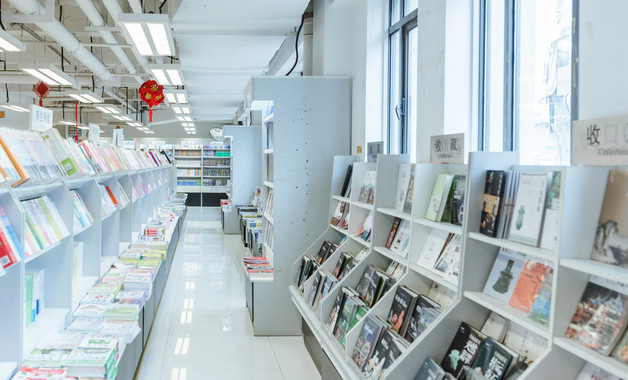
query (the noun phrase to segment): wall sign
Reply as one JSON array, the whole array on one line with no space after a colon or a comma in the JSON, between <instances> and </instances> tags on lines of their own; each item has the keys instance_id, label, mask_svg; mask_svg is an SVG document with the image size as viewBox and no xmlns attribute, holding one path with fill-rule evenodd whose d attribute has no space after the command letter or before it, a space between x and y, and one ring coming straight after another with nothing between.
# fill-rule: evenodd
<instances>
[{"instance_id":1,"label":"wall sign","mask_svg":"<svg viewBox=\"0 0 628 380\"><path fill-rule=\"evenodd\" d=\"M572 165L615 165L624 166L628 165L628 116L585 120L572 121L572 149L571 153Z\"/></svg>"},{"instance_id":2,"label":"wall sign","mask_svg":"<svg viewBox=\"0 0 628 380\"><path fill-rule=\"evenodd\" d=\"M465 152L464 133L457 133L459 134L436 135L430 137L430 162L435 163L465 164Z\"/></svg>"},{"instance_id":3,"label":"wall sign","mask_svg":"<svg viewBox=\"0 0 628 380\"><path fill-rule=\"evenodd\" d=\"M53 111L49 109L35 105L31 105L30 111L29 126L31 131L35 131L40 132L47 130L53 127Z\"/></svg>"},{"instance_id":4,"label":"wall sign","mask_svg":"<svg viewBox=\"0 0 628 380\"><path fill-rule=\"evenodd\" d=\"M379 141L377 142L368 142L367 145L367 162L376 162L378 154L384 154L384 143L383 141Z\"/></svg>"}]
</instances>

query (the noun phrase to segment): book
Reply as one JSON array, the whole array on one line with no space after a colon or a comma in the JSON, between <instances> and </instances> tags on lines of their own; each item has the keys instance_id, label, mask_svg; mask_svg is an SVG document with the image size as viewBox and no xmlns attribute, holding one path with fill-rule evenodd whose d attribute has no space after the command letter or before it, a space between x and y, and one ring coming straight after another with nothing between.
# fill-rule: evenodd
<instances>
[{"instance_id":1,"label":"book","mask_svg":"<svg viewBox=\"0 0 628 380\"><path fill-rule=\"evenodd\" d=\"M363 184L359 194L358 201L364 203L373 204L375 192L376 171L366 171L364 177Z\"/></svg>"},{"instance_id":2,"label":"book","mask_svg":"<svg viewBox=\"0 0 628 380\"><path fill-rule=\"evenodd\" d=\"M504 170L505 180L503 187L503 195L500 207L500 222L497 227L497 230L494 237L504 239L508 237L508 228L511 222L512 212L514 205L514 200L516 197L518 182L520 172L517 170Z\"/></svg>"},{"instance_id":3,"label":"book","mask_svg":"<svg viewBox=\"0 0 628 380\"><path fill-rule=\"evenodd\" d=\"M60 367L65 364L66 361L73 350L69 348L50 348L46 347L44 348L35 348L29 353L23 361L24 366L41 368L44 367Z\"/></svg>"},{"instance_id":4,"label":"book","mask_svg":"<svg viewBox=\"0 0 628 380\"><path fill-rule=\"evenodd\" d=\"M529 313L538 295L542 288L546 278L552 271L552 267L545 263L532 260L526 260L520 274L509 302L509 305L525 313Z\"/></svg>"},{"instance_id":5,"label":"book","mask_svg":"<svg viewBox=\"0 0 628 380\"><path fill-rule=\"evenodd\" d=\"M462 374L464 365L471 365L475 360L486 337L481 333L466 323L462 322L441 363L441 367L447 372L457 378Z\"/></svg>"},{"instance_id":6,"label":"book","mask_svg":"<svg viewBox=\"0 0 628 380\"><path fill-rule=\"evenodd\" d=\"M324 241L316 256L316 260L319 264L323 262L325 257L327 256L327 253L333 243L330 241Z\"/></svg>"},{"instance_id":7,"label":"book","mask_svg":"<svg viewBox=\"0 0 628 380\"><path fill-rule=\"evenodd\" d=\"M331 221L331 224L338 227L342 220L344 220L349 210L349 206L346 202L342 201L337 203L338 204Z\"/></svg>"},{"instance_id":8,"label":"book","mask_svg":"<svg viewBox=\"0 0 628 380\"><path fill-rule=\"evenodd\" d=\"M372 275L366 294L364 301L370 308L377 303L385 291L386 285L390 281L390 277L384 273L378 270L375 270Z\"/></svg>"},{"instance_id":9,"label":"book","mask_svg":"<svg viewBox=\"0 0 628 380\"><path fill-rule=\"evenodd\" d=\"M389 249L392 244L394 240L396 233L401 222L401 218L395 217L392 224L389 235L387 239L385 244L385 248Z\"/></svg>"},{"instance_id":10,"label":"book","mask_svg":"<svg viewBox=\"0 0 628 380\"><path fill-rule=\"evenodd\" d=\"M504 248L500 248L482 292L508 304L510 300L516 284L527 257L526 255L516 251Z\"/></svg>"},{"instance_id":11,"label":"book","mask_svg":"<svg viewBox=\"0 0 628 380\"><path fill-rule=\"evenodd\" d=\"M411 214L412 210L413 201L413 197L415 177L415 167L414 163L411 167L410 174L410 179L408 183L408 190L407 188L405 199L402 210L404 213Z\"/></svg>"},{"instance_id":12,"label":"book","mask_svg":"<svg viewBox=\"0 0 628 380\"><path fill-rule=\"evenodd\" d=\"M36 368L24 366L12 377L12 380L65 380L67 376L67 369L63 368Z\"/></svg>"},{"instance_id":13,"label":"book","mask_svg":"<svg viewBox=\"0 0 628 380\"><path fill-rule=\"evenodd\" d=\"M370 241L371 233L373 227L374 219L374 211L370 210L364 222L359 235L362 240L366 241Z\"/></svg>"},{"instance_id":14,"label":"book","mask_svg":"<svg viewBox=\"0 0 628 380\"><path fill-rule=\"evenodd\" d=\"M402 336L405 335L410 319L410 315L414 309L415 304L419 296L416 292L405 286L398 286L388 315L387 321L394 330Z\"/></svg>"},{"instance_id":15,"label":"book","mask_svg":"<svg viewBox=\"0 0 628 380\"><path fill-rule=\"evenodd\" d=\"M558 249L560 226L560 211L561 193L562 171L555 171L551 173L551 180L545 202L545 212L540 244L541 248L554 251Z\"/></svg>"},{"instance_id":16,"label":"book","mask_svg":"<svg viewBox=\"0 0 628 380\"><path fill-rule=\"evenodd\" d=\"M501 380L505 375L514 357L511 350L489 337L486 338L479 351L473 363L472 368L489 380Z\"/></svg>"},{"instance_id":17,"label":"book","mask_svg":"<svg viewBox=\"0 0 628 380\"><path fill-rule=\"evenodd\" d=\"M412 164L408 163L403 163L399 165L398 174L396 193L395 200L395 209L399 211L403 211L405 201L408 190L408 186L410 182L410 178L412 169Z\"/></svg>"},{"instance_id":18,"label":"book","mask_svg":"<svg viewBox=\"0 0 628 380\"><path fill-rule=\"evenodd\" d=\"M394 331L390 329L386 329L383 333L372 354L366 365L364 367L363 372L367 378L372 379L381 378L383 373L403 352L407 347L407 343Z\"/></svg>"},{"instance_id":19,"label":"book","mask_svg":"<svg viewBox=\"0 0 628 380\"><path fill-rule=\"evenodd\" d=\"M106 306L106 309L104 313L104 317L110 319L136 320L138 319L139 312L141 311L141 307L135 304L117 303L113 303Z\"/></svg>"},{"instance_id":20,"label":"book","mask_svg":"<svg viewBox=\"0 0 628 380\"><path fill-rule=\"evenodd\" d=\"M420 266L431 270L435 266L452 234L439 229L432 229L426 239L421 252L417 260L416 264Z\"/></svg>"},{"instance_id":21,"label":"book","mask_svg":"<svg viewBox=\"0 0 628 380\"><path fill-rule=\"evenodd\" d=\"M351 183L353 164L349 164L347 168L347 170L345 176L340 193L339 195L343 197L348 197L348 192L350 191L351 187Z\"/></svg>"},{"instance_id":22,"label":"book","mask_svg":"<svg viewBox=\"0 0 628 380\"><path fill-rule=\"evenodd\" d=\"M501 200L503 193L503 187L506 177L504 171L500 170L488 170L486 176L481 217L480 228L479 232L491 237L495 237L497 230Z\"/></svg>"},{"instance_id":23,"label":"book","mask_svg":"<svg viewBox=\"0 0 628 380\"><path fill-rule=\"evenodd\" d=\"M565 336L586 347L594 350L603 355L609 355L625 329L628 318L628 292L625 285L596 277L592 277L586 286L567 329Z\"/></svg>"},{"instance_id":24,"label":"book","mask_svg":"<svg viewBox=\"0 0 628 380\"><path fill-rule=\"evenodd\" d=\"M358 283L355 288L361 299L365 301L367 292L372 276L376 269L373 265L368 265L365 269Z\"/></svg>"},{"instance_id":25,"label":"book","mask_svg":"<svg viewBox=\"0 0 628 380\"><path fill-rule=\"evenodd\" d=\"M342 310L344 304L345 296L346 291L344 287L338 292L328 318L327 323L327 327L332 334L335 334L337 323L338 318Z\"/></svg>"},{"instance_id":26,"label":"book","mask_svg":"<svg viewBox=\"0 0 628 380\"><path fill-rule=\"evenodd\" d=\"M316 296L313 307L318 311L320 308L320 304L323 298L331 291L338 281L335 277L326 271L321 271L322 278L321 280L323 285L319 285L319 290Z\"/></svg>"},{"instance_id":27,"label":"book","mask_svg":"<svg viewBox=\"0 0 628 380\"><path fill-rule=\"evenodd\" d=\"M437 175L437 176L426 212L425 218L432 221L440 222L443 215L452 185L454 177L453 175L443 174L442 173Z\"/></svg>"},{"instance_id":28,"label":"book","mask_svg":"<svg viewBox=\"0 0 628 380\"><path fill-rule=\"evenodd\" d=\"M409 342L414 342L436 319L440 314L440 305L424 295L419 295L411 316L404 338Z\"/></svg>"},{"instance_id":29,"label":"book","mask_svg":"<svg viewBox=\"0 0 628 380\"><path fill-rule=\"evenodd\" d=\"M503 342L504 345L512 350L519 355L519 360L515 363L528 365L537 360L547 351L548 343L545 339L539 336L527 329L515 323L510 323ZM525 365L521 367L525 370ZM509 379L510 372L507 377Z\"/></svg>"},{"instance_id":30,"label":"book","mask_svg":"<svg viewBox=\"0 0 628 380\"><path fill-rule=\"evenodd\" d=\"M529 314L528 313L528 318L548 328L551 311L552 292L553 282L553 273L551 270L547 275L540 290L535 299Z\"/></svg>"},{"instance_id":31,"label":"book","mask_svg":"<svg viewBox=\"0 0 628 380\"><path fill-rule=\"evenodd\" d=\"M624 363L624 364L628 364L628 332L624 332L623 336L613 351L612 356L617 360Z\"/></svg>"},{"instance_id":32,"label":"book","mask_svg":"<svg viewBox=\"0 0 628 380\"><path fill-rule=\"evenodd\" d=\"M339 257L337 262L332 272L333 275L337 278L339 278L340 274L346 265L348 261L352 259L352 257L346 253L344 251Z\"/></svg>"},{"instance_id":33,"label":"book","mask_svg":"<svg viewBox=\"0 0 628 380\"><path fill-rule=\"evenodd\" d=\"M340 314L337 321L337 327L335 333L336 338L343 347L346 343L346 336L350 329L351 324L356 314L359 307L364 306L364 302L357 297L350 294L345 294L345 300Z\"/></svg>"},{"instance_id":34,"label":"book","mask_svg":"<svg viewBox=\"0 0 628 380\"><path fill-rule=\"evenodd\" d=\"M620 170L610 170L608 176L604 198L598 221L591 258L597 261L626 268L628 268L628 221L627 217L628 213L628 171Z\"/></svg>"},{"instance_id":35,"label":"book","mask_svg":"<svg viewBox=\"0 0 628 380\"><path fill-rule=\"evenodd\" d=\"M450 238L442 252L439 259L434 266L433 271L439 274L444 278L453 284L457 284L460 270L460 262L462 250L462 236L458 234L453 234Z\"/></svg>"},{"instance_id":36,"label":"book","mask_svg":"<svg viewBox=\"0 0 628 380\"><path fill-rule=\"evenodd\" d=\"M314 280L313 280L307 300L308 304L313 305L316 295L317 294L319 290L319 286L322 286L322 273L319 271L315 276Z\"/></svg>"},{"instance_id":37,"label":"book","mask_svg":"<svg viewBox=\"0 0 628 380\"><path fill-rule=\"evenodd\" d=\"M466 176L462 175L455 175L453 181L453 188L451 206L451 223L457 225L462 226L464 218L464 203L466 188Z\"/></svg>"},{"instance_id":38,"label":"book","mask_svg":"<svg viewBox=\"0 0 628 380\"><path fill-rule=\"evenodd\" d=\"M347 254L348 257L346 262L339 272L338 277L337 275L338 280L342 280L357 264L357 260L352 257L348 255Z\"/></svg>"},{"instance_id":39,"label":"book","mask_svg":"<svg viewBox=\"0 0 628 380\"><path fill-rule=\"evenodd\" d=\"M445 372L432 358L428 357L425 361L421 367L419 371L414 378L414 380L441 380L445 377Z\"/></svg>"},{"instance_id":40,"label":"book","mask_svg":"<svg viewBox=\"0 0 628 380\"><path fill-rule=\"evenodd\" d=\"M549 177L548 173L524 172L520 174L519 186L512 215L516 218L511 221L508 239L510 240L534 246L538 245L544 216L546 195L549 183Z\"/></svg>"},{"instance_id":41,"label":"book","mask_svg":"<svg viewBox=\"0 0 628 380\"><path fill-rule=\"evenodd\" d=\"M365 319L354 347L351 355L351 359L358 367L361 372L363 370L375 347L383 331L385 331L387 327L386 323L378 317L372 317L370 316L365 318Z\"/></svg>"},{"instance_id":42,"label":"book","mask_svg":"<svg viewBox=\"0 0 628 380\"><path fill-rule=\"evenodd\" d=\"M587 362L581 370L575 380L623 380L618 377L613 375L602 369L589 362Z\"/></svg>"},{"instance_id":43,"label":"book","mask_svg":"<svg viewBox=\"0 0 628 380\"><path fill-rule=\"evenodd\" d=\"M399 225L399 226L392 243L389 249L393 252L405 258L408 254L409 246L410 242L411 222L408 220L402 220Z\"/></svg>"},{"instance_id":44,"label":"book","mask_svg":"<svg viewBox=\"0 0 628 380\"><path fill-rule=\"evenodd\" d=\"M481 332L488 337L492 338L499 342L503 341L509 326L509 321L495 312L491 312L489 316L482 327Z\"/></svg>"}]
</instances>

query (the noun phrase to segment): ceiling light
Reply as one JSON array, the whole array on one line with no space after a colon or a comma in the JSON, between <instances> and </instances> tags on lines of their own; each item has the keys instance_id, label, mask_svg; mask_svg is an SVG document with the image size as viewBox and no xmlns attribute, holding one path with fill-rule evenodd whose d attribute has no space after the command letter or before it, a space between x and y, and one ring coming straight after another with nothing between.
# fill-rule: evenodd
<instances>
[{"instance_id":1,"label":"ceiling light","mask_svg":"<svg viewBox=\"0 0 628 380\"><path fill-rule=\"evenodd\" d=\"M187 95L185 90L164 90L164 93L169 103L176 104L187 104L188 102Z\"/></svg>"},{"instance_id":2,"label":"ceiling light","mask_svg":"<svg viewBox=\"0 0 628 380\"><path fill-rule=\"evenodd\" d=\"M176 118L180 121L186 121L186 117L182 116L176 116Z\"/></svg>"},{"instance_id":3,"label":"ceiling light","mask_svg":"<svg viewBox=\"0 0 628 380\"><path fill-rule=\"evenodd\" d=\"M72 121L62 120L58 121L59 124L72 126L77 125L77 123Z\"/></svg>"},{"instance_id":4,"label":"ceiling light","mask_svg":"<svg viewBox=\"0 0 628 380\"><path fill-rule=\"evenodd\" d=\"M17 112L23 113L25 112L29 112L29 109L19 105L7 103L3 104L1 104L0 107Z\"/></svg>"},{"instance_id":5,"label":"ceiling light","mask_svg":"<svg viewBox=\"0 0 628 380\"><path fill-rule=\"evenodd\" d=\"M126 124L133 127L142 127L143 124L139 122L127 122Z\"/></svg>"},{"instance_id":6,"label":"ceiling light","mask_svg":"<svg viewBox=\"0 0 628 380\"><path fill-rule=\"evenodd\" d=\"M158 65L149 65L148 67L158 83L164 86L182 86L183 84L182 74L181 73L179 64L162 64Z\"/></svg>"},{"instance_id":7,"label":"ceiling light","mask_svg":"<svg viewBox=\"0 0 628 380\"><path fill-rule=\"evenodd\" d=\"M98 109L102 112L106 114L119 114L120 112L120 110L113 106L101 105L97 106L94 107Z\"/></svg>"},{"instance_id":8,"label":"ceiling light","mask_svg":"<svg viewBox=\"0 0 628 380\"><path fill-rule=\"evenodd\" d=\"M185 115L184 120L189 122L193 121L192 117L188 116L186 116Z\"/></svg>"},{"instance_id":9,"label":"ceiling light","mask_svg":"<svg viewBox=\"0 0 628 380\"><path fill-rule=\"evenodd\" d=\"M67 91L68 95L82 103L103 103L104 99L94 93L90 91Z\"/></svg>"},{"instance_id":10,"label":"ceiling light","mask_svg":"<svg viewBox=\"0 0 628 380\"><path fill-rule=\"evenodd\" d=\"M26 51L26 45L13 36L8 32L4 30L0 29L0 51L13 52L22 51Z\"/></svg>"},{"instance_id":11,"label":"ceiling light","mask_svg":"<svg viewBox=\"0 0 628 380\"><path fill-rule=\"evenodd\" d=\"M174 41L172 35L169 18L167 15L155 14L122 14L118 17L118 21L122 26L126 33L127 39L131 41L137 49L140 54L144 56L169 56L174 54Z\"/></svg>"},{"instance_id":12,"label":"ceiling light","mask_svg":"<svg viewBox=\"0 0 628 380\"><path fill-rule=\"evenodd\" d=\"M127 116L113 115L113 119L114 118L120 121L125 121L129 122L133 120L131 118Z\"/></svg>"},{"instance_id":13,"label":"ceiling light","mask_svg":"<svg viewBox=\"0 0 628 380\"><path fill-rule=\"evenodd\" d=\"M52 86L74 86L76 82L75 83L74 79L55 66L50 64L45 65L25 65L20 67L21 70L39 79L45 83Z\"/></svg>"},{"instance_id":14,"label":"ceiling light","mask_svg":"<svg viewBox=\"0 0 628 380\"><path fill-rule=\"evenodd\" d=\"M175 106L173 107L172 107L174 112L177 114L181 114L182 112L181 107Z\"/></svg>"}]
</instances>

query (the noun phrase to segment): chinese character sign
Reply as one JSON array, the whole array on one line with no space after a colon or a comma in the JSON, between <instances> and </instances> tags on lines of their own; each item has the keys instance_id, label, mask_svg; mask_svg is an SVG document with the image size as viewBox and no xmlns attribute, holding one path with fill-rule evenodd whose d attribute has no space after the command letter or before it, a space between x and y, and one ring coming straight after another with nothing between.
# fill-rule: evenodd
<instances>
[{"instance_id":1,"label":"chinese character sign","mask_svg":"<svg viewBox=\"0 0 628 380\"><path fill-rule=\"evenodd\" d=\"M464 164L465 158L465 152L464 133L457 134L439 135L431 136L430 145L430 162L435 163L441 163Z\"/></svg>"},{"instance_id":2,"label":"chinese character sign","mask_svg":"<svg viewBox=\"0 0 628 380\"><path fill-rule=\"evenodd\" d=\"M39 132L47 130L53 127L53 111L49 109L35 105L31 105L30 119L29 120L30 126L30 130Z\"/></svg>"},{"instance_id":3,"label":"chinese character sign","mask_svg":"<svg viewBox=\"0 0 628 380\"><path fill-rule=\"evenodd\" d=\"M601 119L572 121L572 165L618 165L623 166L628 165L628 116Z\"/></svg>"}]
</instances>

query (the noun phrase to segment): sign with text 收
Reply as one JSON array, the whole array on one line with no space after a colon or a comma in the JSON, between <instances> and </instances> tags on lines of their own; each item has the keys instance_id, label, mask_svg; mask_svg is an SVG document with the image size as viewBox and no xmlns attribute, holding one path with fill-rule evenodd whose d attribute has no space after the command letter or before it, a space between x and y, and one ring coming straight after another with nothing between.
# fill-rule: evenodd
<instances>
[{"instance_id":1,"label":"sign with text \u6536","mask_svg":"<svg viewBox=\"0 0 628 380\"><path fill-rule=\"evenodd\" d=\"M436 135L430 137L430 162L435 163L465 164L465 152L464 133L457 133L459 134Z\"/></svg>"},{"instance_id":2,"label":"sign with text \u6536","mask_svg":"<svg viewBox=\"0 0 628 380\"><path fill-rule=\"evenodd\" d=\"M615 165L624 166L628 165L628 116L572 121L572 144L571 151L572 165Z\"/></svg>"},{"instance_id":3,"label":"sign with text \u6536","mask_svg":"<svg viewBox=\"0 0 628 380\"><path fill-rule=\"evenodd\" d=\"M53 124L53 111L49 109L35 105L31 105L30 115L29 122L29 126L31 131L41 132L52 128Z\"/></svg>"}]
</instances>

